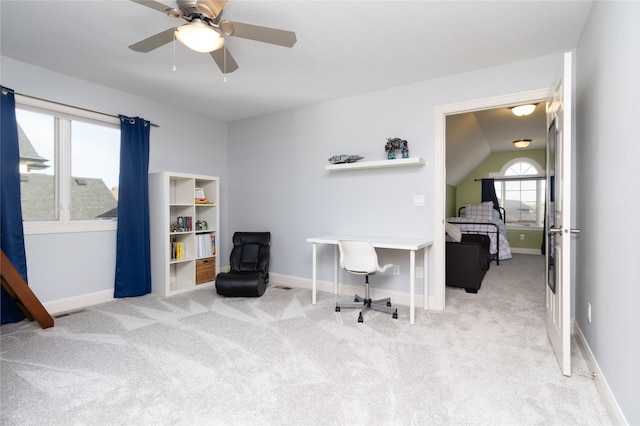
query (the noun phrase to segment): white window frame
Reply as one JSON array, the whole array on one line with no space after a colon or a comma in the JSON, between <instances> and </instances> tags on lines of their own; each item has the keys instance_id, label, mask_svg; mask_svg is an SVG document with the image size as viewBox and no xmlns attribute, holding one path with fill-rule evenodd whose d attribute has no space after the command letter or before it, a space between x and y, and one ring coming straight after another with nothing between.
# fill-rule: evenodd
<instances>
[{"instance_id":1,"label":"white window frame","mask_svg":"<svg viewBox=\"0 0 640 426\"><path fill-rule=\"evenodd\" d=\"M542 193L540 184L546 180L546 175L544 169L533 159L526 157L519 157L506 162L499 173L491 173L489 176L500 181L505 182L511 179L520 181L525 180L536 180L536 202L538 207L543 206L545 201L545 197ZM536 174L513 176L507 176L505 174L509 168L515 164L524 162L527 163L536 169ZM505 217L505 224L507 229L530 230L543 230L543 225L530 226L507 222ZM536 222L542 222L544 213L543 209L538 208ZM501 195L501 200L505 201L504 192L504 185L503 188L503 192Z\"/></svg>"},{"instance_id":2,"label":"white window frame","mask_svg":"<svg viewBox=\"0 0 640 426\"><path fill-rule=\"evenodd\" d=\"M58 200L59 218L53 221L23 221L24 235L48 234L80 232L90 232L113 231L117 230L117 219L75 220L70 219L71 209L70 191L71 185L71 152L70 141L55 148L57 155L55 160L58 173L57 172L56 188ZM15 96L16 108L52 115L70 120L78 120L113 127L119 129L120 123L119 118L83 109L16 94ZM62 120L58 126L53 131L58 132L69 130L61 127L71 126L71 121Z\"/></svg>"}]
</instances>

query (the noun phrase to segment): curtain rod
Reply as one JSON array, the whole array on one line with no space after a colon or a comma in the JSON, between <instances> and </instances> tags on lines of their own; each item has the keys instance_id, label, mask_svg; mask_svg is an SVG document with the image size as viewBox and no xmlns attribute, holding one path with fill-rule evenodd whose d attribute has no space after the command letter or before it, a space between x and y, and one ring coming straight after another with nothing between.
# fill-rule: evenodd
<instances>
[{"instance_id":1,"label":"curtain rod","mask_svg":"<svg viewBox=\"0 0 640 426\"><path fill-rule=\"evenodd\" d=\"M58 105L70 108L78 109L83 111L101 115L117 119L121 118L117 115L110 114L85 108L75 106L55 101L54 101L17 92L13 90L3 87L2 90L4 92L10 92L16 95L35 100L47 102ZM160 126L151 122L149 124L153 127L159 128Z\"/></svg>"},{"instance_id":2,"label":"curtain rod","mask_svg":"<svg viewBox=\"0 0 640 426\"><path fill-rule=\"evenodd\" d=\"M524 176L502 177L488 178L474 179L475 182L482 181L488 179L492 179L495 181L521 180L542 180L546 179L546 176L542 176L538 175L529 176L523 175Z\"/></svg>"}]
</instances>

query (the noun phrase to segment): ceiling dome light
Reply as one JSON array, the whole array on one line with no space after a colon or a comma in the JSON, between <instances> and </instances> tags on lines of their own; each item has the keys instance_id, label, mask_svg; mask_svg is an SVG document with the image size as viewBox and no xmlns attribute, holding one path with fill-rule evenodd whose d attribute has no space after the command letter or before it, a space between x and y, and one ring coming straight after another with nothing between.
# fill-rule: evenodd
<instances>
[{"instance_id":1,"label":"ceiling dome light","mask_svg":"<svg viewBox=\"0 0 640 426\"><path fill-rule=\"evenodd\" d=\"M526 116L532 114L536 108L537 104L524 104L526 105L521 105L513 107L509 107L514 115L519 116Z\"/></svg>"},{"instance_id":2,"label":"ceiling dome light","mask_svg":"<svg viewBox=\"0 0 640 426\"><path fill-rule=\"evenodd\" d=\"M529 144L533 141L530 139L522 139L520 140L516 140L512 142L515 147L519 149L525 148L529 146Z\"/></svg>"},{"instance_id":3,"label":"ceiling dome light","mask_svg":"<svg viewBox=\"0 0 640 426\"><path fill-rule=\"evenodd\" d=\"M204 23L199 19L194 19L189 23L185 24L177 28L176 32L176 36L184 45L193 50L199 52L211 52L216 50L223 46L224 42L224 38L213 28Z\"/></svg>"}]
</instances>

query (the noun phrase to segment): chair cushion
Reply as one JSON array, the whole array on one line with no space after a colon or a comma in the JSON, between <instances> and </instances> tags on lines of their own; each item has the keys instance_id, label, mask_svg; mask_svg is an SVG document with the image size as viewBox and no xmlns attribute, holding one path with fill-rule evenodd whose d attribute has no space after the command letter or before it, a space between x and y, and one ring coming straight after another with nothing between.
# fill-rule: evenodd
<instances>
[{"instance_id":1,"label":"chair cushion","mask_svg":"<svg viewBox=\"0 0 640 426\"><path fill-rule=\"evenodd\" d=\"M230 297L261 297L265 292L267 283L262 272L235 272L231 273L221 273L216 276L216 288L217 294Z\"/></svg>"},{"instance_id":2,"label":"chair cushion","mask_svg":"<svg viewBox=\"0 0 640 426\"><path fill-rule=\"evenodd\" d=\"M259 252L259 246L256 244L246 244L241 247L241 258L238 267L239 271L246 272L253 271L257 271L258 266Z\"/></svg>"}]
</instances>

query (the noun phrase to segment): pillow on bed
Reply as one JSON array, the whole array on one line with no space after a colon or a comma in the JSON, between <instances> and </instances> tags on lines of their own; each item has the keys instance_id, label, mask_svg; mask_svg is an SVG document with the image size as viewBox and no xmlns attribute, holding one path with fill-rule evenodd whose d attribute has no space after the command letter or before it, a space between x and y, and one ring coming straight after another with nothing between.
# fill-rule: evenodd
<instances>
[{"instance_id":1,"label":"pillow on bed","mask_svg":"<svg viewBox=\"0 0 640 426\"><path fill-rule=\"evenodd\" d=\"M462 236L462 232L460 227L447 222L445 224L445 229L447 240L447 241L460 242Z\"/></svg>"},{"instance_id":2,"label":"pillow on bed","mask_svg":"<svg viewBox=\"0 0 640 426\"><path fill-rule=\"evenodd\" d=\"M494 215L493 202L490 201L475 205L471 204L465 204L465 217L471 219L484 221L489 222L493 221Z\"/></svg>"}]
</instances>

